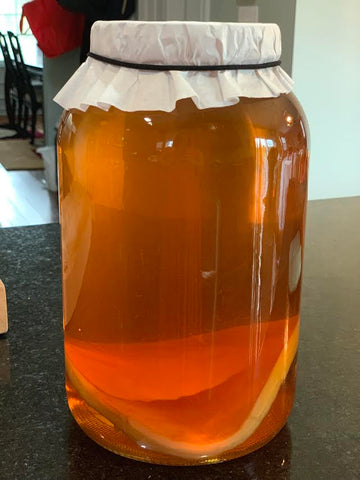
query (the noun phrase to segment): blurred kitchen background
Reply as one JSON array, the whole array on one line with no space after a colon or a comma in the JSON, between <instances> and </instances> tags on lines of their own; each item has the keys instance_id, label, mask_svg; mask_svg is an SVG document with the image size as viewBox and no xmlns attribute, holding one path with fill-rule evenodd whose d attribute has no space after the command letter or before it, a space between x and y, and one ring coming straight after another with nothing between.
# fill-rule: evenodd
<instances>
[{"instance_id":1,"label":"blurred kitchen background","mask_svg":"<svg viewBox=\"0 0 360 480\"><path fill-rule=\"evenodd\" d=\"M308 117L311 131L311 149L309 199L319 199L360 195L360 152L356 144L360 129L360 64L359 60L360 38L358 23L360 16L360 1L355 0L216 0L118 0L119 12L126 18L145 20L247 21L275 22L281 27L283 48L282 67L295 79L295 91ZM22 0L0 0L0 37L3 55L0 51L0 227L40 224L58 221L55 139L62 109L52 101L53 97L78 67L80 60L80 47L49 58L40 50L29 24L35 26L30 11L35 2L54 4L61 9L55 0L36 0L30 4ZM86 5L99 4L98 0L61 0L61 5ZM83 22L76 21L77 36L82 37ZM23 10L30 12L24 21L20 32L20 25Z\"/></svg>"}]
</instances>

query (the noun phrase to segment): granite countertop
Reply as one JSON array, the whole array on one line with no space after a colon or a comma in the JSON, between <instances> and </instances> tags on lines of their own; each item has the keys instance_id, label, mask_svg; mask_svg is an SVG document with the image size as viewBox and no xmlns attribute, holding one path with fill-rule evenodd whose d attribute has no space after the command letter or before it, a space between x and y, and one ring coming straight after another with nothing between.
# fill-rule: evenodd
<instances>
[{"instance_id":1,"label":"granite countertop","mask_svg":"<svg viewBox=\"0 0 360 480\"><path fill-rule=\"evenodd\" d=\"M286 480L354 480L359 478L360 467L359 350L360 274L360 198L310 202L308 217L305 274L303 286L301 340L299 354L297 392L295 405L287 425L274 440L258 451L243 458L218 465L195 467L167 467L145 464L119 457L101 448L85 436L73 420L66 406L64 387L59 246L59 226L55 224L31 227L0 229L0 276L8 289L9 333L0 337L0 480L148 480L221 480Z\"/></svg>"}]
</instances>

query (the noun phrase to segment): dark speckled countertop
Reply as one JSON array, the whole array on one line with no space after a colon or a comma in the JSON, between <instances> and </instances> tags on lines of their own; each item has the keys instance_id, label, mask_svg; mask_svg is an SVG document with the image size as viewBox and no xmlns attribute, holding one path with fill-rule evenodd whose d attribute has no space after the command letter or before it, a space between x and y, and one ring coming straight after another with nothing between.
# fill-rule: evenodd
<instances>
[{"instance_id":1,"label":"dark speckled countertop","mask_svg":"<svg viewBox=\"0 0 360 480\"><path fill-rule=\"evenodd\" d=\"M10 331L6 336L0 336L0 480L186 480L246 480L354 480L360 478L360 413L359 388L360 356L359 352L360 290L360 198L311 202L309 207L305 273L303 288L301 341L300 345L296 402L288 424L273 441L258 451L243 458L219 465L196 467L166 467L144 464L119 457L102 449L85 436L72 419L66 405L64 392L59 243L59 225L0 229L0 277L7 286Z\"/></svg>"}]
</instances>

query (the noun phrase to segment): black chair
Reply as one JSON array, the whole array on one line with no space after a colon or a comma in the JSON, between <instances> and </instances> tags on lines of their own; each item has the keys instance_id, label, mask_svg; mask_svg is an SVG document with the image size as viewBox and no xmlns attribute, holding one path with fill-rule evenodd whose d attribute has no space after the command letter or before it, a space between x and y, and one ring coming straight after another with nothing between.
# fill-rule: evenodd
<instances>
[{"instance_id":1,"label":"black chair","mask_svg":"<svg viewBox=\"0 0 360 480\"><path fill-rule=\"evenodd\" d=\"M26 133L28 132L29 114L31 112L31 131L30 135L32 144L34 143L36 127L37 114L40 109L42 110L42 81L32 79L23 58L20 44L17 36L13 33L8 31L8 35L16 67L17 79L20 92L19 104L20 102L20 113L19 117L21 130Z\"/></svg>"},{"instance_id":2,"label":"black chair","mask_svg":"<svg viewBox=\"0 0 360 480\"><path fill-rule=\"evenodd\" d=\"M0 46L4 60L5 66L5 81L4 85L5 89L5 97L6 111L9 123L1 126L18 131L20 126L20 119L21 107L20 103L21 95L21 91L15 66L11 58L5 35L0 32Z\"/></svg>"}]
</instances>

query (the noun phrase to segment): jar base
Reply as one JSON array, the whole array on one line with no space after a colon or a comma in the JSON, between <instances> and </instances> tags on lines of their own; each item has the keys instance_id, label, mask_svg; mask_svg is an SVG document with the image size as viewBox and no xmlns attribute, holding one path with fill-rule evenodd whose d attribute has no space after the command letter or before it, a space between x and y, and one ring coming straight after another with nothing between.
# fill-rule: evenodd
<instances>
[{"instance_id":1,"label":"jar base","mask_svg":"<svg viewBox=\"0 0 360 480\"><path fill-rule=\"evenodd\" d=\"M158 452L137 443L91 406L80 396L67 377L66 382L66 388L69 408L74 418L82 430L95 442L106 449L114 453L131 459L154 464L180 466L189 466L219 463L244 456L260 448L273 439L286 423L292 407L294 397L296 366L296 359L295 359L286 379L279 391L277 396L270 410L256 431L250 438L240 445L219 455L193 459L183 458Z\"/></svg>"}]
</instances>

